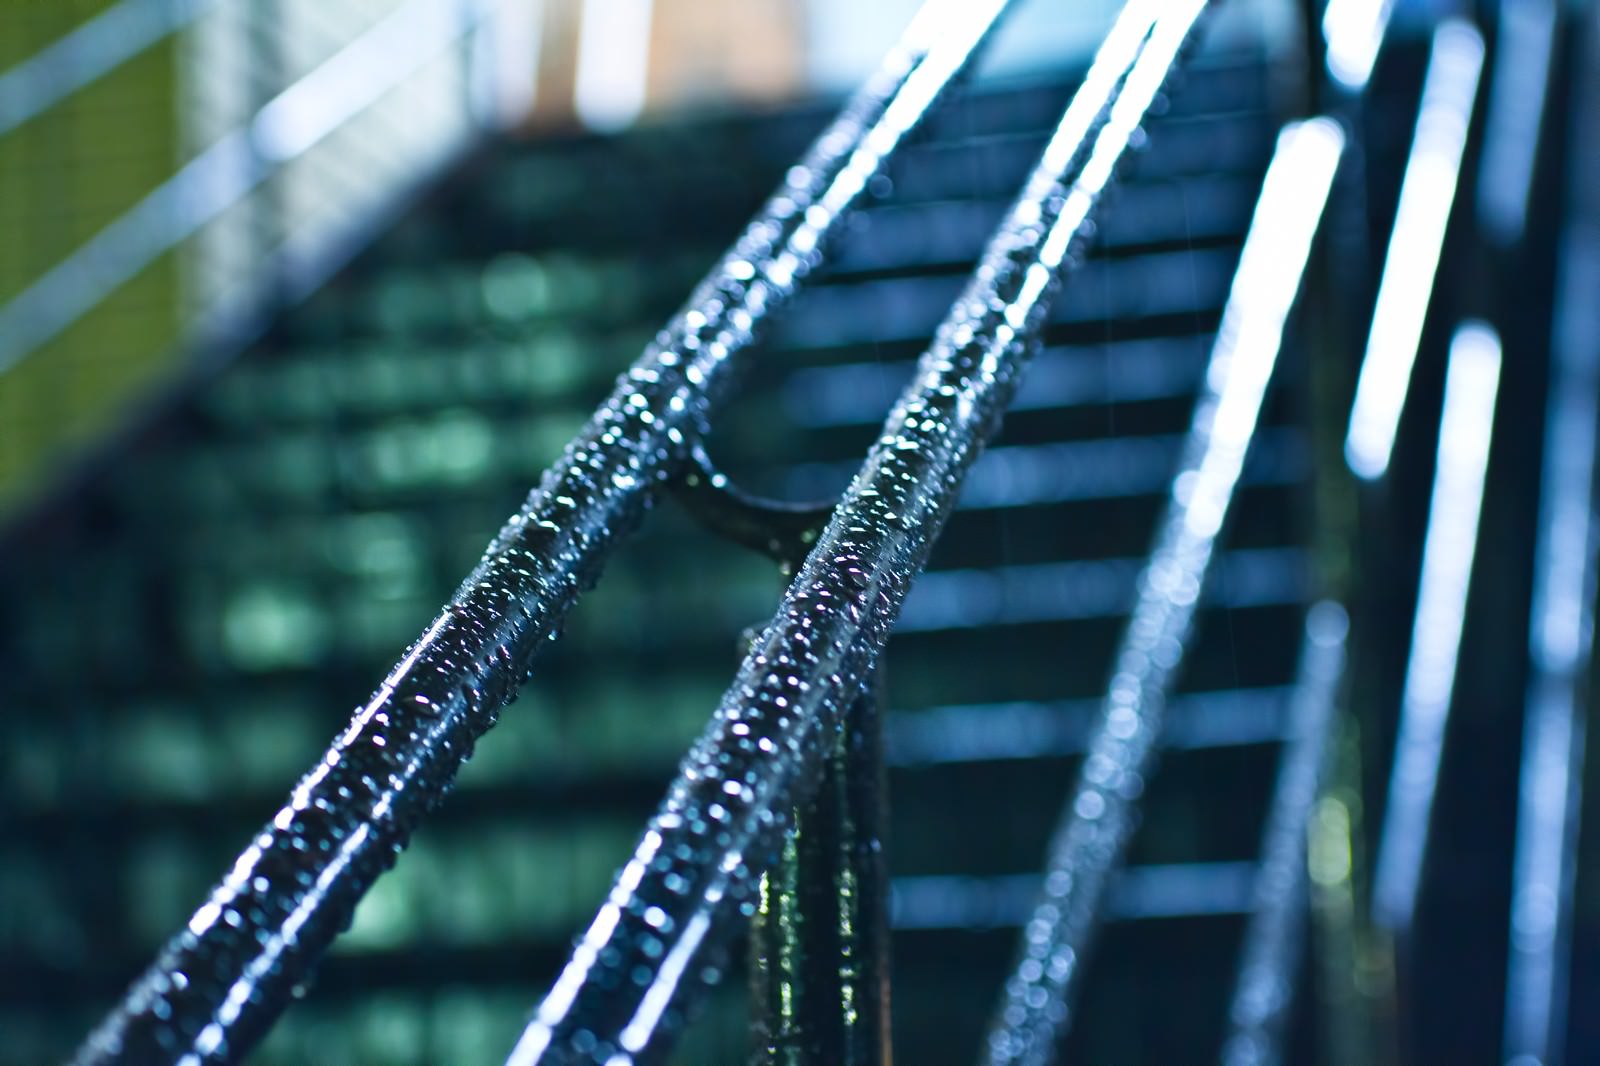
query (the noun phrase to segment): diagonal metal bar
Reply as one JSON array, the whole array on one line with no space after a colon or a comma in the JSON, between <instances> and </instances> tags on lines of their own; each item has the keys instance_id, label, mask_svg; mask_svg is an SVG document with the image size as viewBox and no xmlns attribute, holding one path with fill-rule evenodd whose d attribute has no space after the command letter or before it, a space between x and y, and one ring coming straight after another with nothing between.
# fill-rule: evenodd
<instances>
[{"instance_id":1,"label":"diagonal metal bar","mask_svg":"<svg viewBox=\"0 0 1600 1066\"><path fill-rule=\"evenodd\" d=\"M1323 600L1308 613L1299 671L1290 709L1290 739L1283 756L1263 836L1262 857L1230 1012L1231 1029L1220 1058L1225 1066L1271 1066L1282 1061L1282 1046L1302 954L1308 897L1307 834L1327 764L1335 721L1335 701L1343 673L1348 622L1342 606Z\"/></svg>"},{"instance_id":2,"label":"diagonal metal bar","mask_svg":"<svg viewBox=\"0 0 1600 1066\"><path fill-rule=\"evenodd\" d=\"M1042 894L1025 931L1020 961L1005 986L1001 1006L981 1055L992 1066L1051 1063L1071 1020L1072 1001L1084 958L1099 922L1109 877L1120 863L1134 827L1137 802L1150 769L1169 690L1189 634L1204 579L1258 420L1261 405L1344 143L1339 127L1328 119L1290 125L1281 133L1243 250L1182 461L1117 659L1114 673L1089 752L1050 845Z\"/></svg>"},{"instance_id":3,"label":"diagonal metal bar","mask_svg":"<svg viewBox=\"0 0 1600 1066\"><path fill-rule=\"evenodd\" d=\"M235 1061L258 1039L348 920L359 899L448 789L462 761L533 668L535 654L555 633L580 592L595 581L607 556L688 460L688 450L724 394L732 363L767 314L787 299L818 259L820 246L881 166L969 61L1006 6L1006 0L932 0L872 79L827 129L675 318L666 326L498 535L447 605L197 911L78 1051L77 1063Z\"/></svg>"},{"instance_id":4,"label":"diagonal metal bar","mask_svg":"<svg viewBox=\"0 0 1600 1066\"><path fill-rule=\"evenodd\" d=\"M1038 444L1015 444L987 450L957 505L960 510L996 509L1163 494L1169 486L1170 473L1183 445L1183 435L1113 436ZM1309 464L1306 434L1295 428L1262 429L1262 444L1248 460L1243 476L1245 483L1254 486L1294 485L1304 478ZM854 468L844 463L799 463L784 474L788 495L815 496L847 481ZM1192 379L1187 395L1194 395Z\"/></svg>"},{"instance_id":5,"label":"diagonal metal bar","mask_svg":"<svg viewBox=\"0 0 1600 1066\"><path fill-rule=\"evenodd\" d=\"M1557 0L1500 0L1498 5L1497 36L1477 185L1476 217L1483 236L1500 249L1511 248L1523 240L1528 213L1557 40Z\"/></svg>"},{"instance_id":6,"label":"diagonal metal bar","mask_svg":"<svg viewBox=\"0 0 1600 1066\"><path fill-rule=\"evenodd\" d=\"M0 74L0 136L35 117L68 96L103 77L200 17L220 0L121 0L22 62Z\"/></svg>"},{"instance_id":7,"label":"diagonal metal bar","mask_svg":"<svg viewBox=\"0 0 1600 1066\"><path fill-rule=\"evenodd\" d=\"M1330 76L1345 92L1357 94L1363 91L1370 77L1385 37L1396 0L1328 0L1321 23L1327 69Z\"/></svg>"},{"instance_id":8,"label":"diagonal metal bar","mask_svg":"<svg viewBox=\"0 0 1600 1066\"><path fill-rule=\"evenodd\" d=\"M1409 656L1402 695L1399 724L1374 870L1371 907L1374 924L1401 938L1408 937L1415 917L1454 686L1477 541L1500 375L1501 355L1499 337L1486 325L1471 322L1458 329L1451 346L1440 426L1435 477L1429 510Z\"/></svg>"},{"instance_id":9,"label":"diagonal metal bar","mask_svg":"<svg viewBox=\"0 0 1600 1066\"><path fill-rule=\"evenodd\" d=\"M789 810L815 789L822 761L839 735L845 707L861 695L908 590L953 506L962 478L993 431L1034 345L1034 332L1055 293L1054 279L1186 40L1204 1L1133 0L1118 19L1023 191L891 413L882 434L766 630L755 642L707 730L693 747L608 898L511 1054L510 1063L632 1062L657 1055L706 987L720 979L736 912L750 913L760 873L772 864L788 827Z\"/></svg>"},{"instance_id":10,"label":"diagonal metal bar","mask_svg":"<svg viewBox=\"0 0 1600 1066\"><path fill-rule=\"evenodd\" d=\"M1368 339L1354 398L1345 448L1348 465L1358 477L1373 481L1386 473L1406 398L1452 210L1484 57L1484 43L1474 27L1454 18L1441 24L1435 34L1410 156L1406 164L1393 228L1373 311Z\"/></svg>"},{"instance_id":11,"label":"diagonal metal bar","mask_svg":"<svg viewBox=\"0 0 1600 1066\"><path fill-rule=\"evenodd\" d=\"M797 808L780 857L761 879L758 906L752 922L752 1066L878 1066L889 1063L888 883L881 838L884 766L881 748L881 683L871 681L845 712L843 733L825 762L821 784L807 805Z\"/></svg>"},{"instance_id":12,"label":"diagonal metal bar","mask_svg":"<svg viewBox=\"0 0 1600 1066\"><path fill-rule=\"evenodd\" d=\"M1569 145L1568 220L1561 238L1551 379L1547 398L1538 542L1535 549L1531 641L1531 676L1527 692L1512 882L1512 901L1503 1061L1520 1066L1557 1066L1568 1059L1566 1044L1569 972L1576 915L1574 896L1588 701L1592 677L1599 530L1595 518L1596 449L1600 439L1600 284L1600 145L1589 132L1595 107L1600 105L1600 19L1592 9L1585 24Z\"/></svg>"},{"instance_id":13,"label":"diagonal metal bar","mask_svg":"<svg viewBox=\"0 0 1600 1066\"><path fill-rule=\"evenodd\" d=\"M880 670L845 711L842 730L821 768L821 782L812 796L789 811L790 829L780 854L759 880L759 899L750 927L750 1066L877 1066L890 1061L887 876L882 843L884 784ZM704 528L775 559L784 575L793 575L829 520L834 504L795 504L754 496L717 468L702 446L692 449L693 469L674 485L675 497Z\"/></svg>"}]
</instances>

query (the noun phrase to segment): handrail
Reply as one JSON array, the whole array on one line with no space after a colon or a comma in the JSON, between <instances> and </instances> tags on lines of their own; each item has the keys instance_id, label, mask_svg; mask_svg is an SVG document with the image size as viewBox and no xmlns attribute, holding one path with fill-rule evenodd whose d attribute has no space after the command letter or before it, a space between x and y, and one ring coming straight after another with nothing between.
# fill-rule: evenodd
<instances>
[{"instance_id":1,"label":"handrail","mask_svg":"<svg viewBox=\"0 0 1600 1066\"><path fill-rule=\"evenodd\" d=\"M1439 430L1437 456L1396 739L1373 876L1371 911L1373 923L1400 939L1409 939L1415 918L1457 669L1477 542L1501 371L1500 337L1486 324L1468 321L1457 329L1451 342Z\"/></svg>"},{"instance_id":2,"label":"handrail","mask_svg":"<svg viewBox=\"0 0 1600 1066\"><path fill-rule=\"evenodd\" d=\"M1137 801L1150 770L1169 689L1184 652L1202 586L1254 432L1283 334L1344 146L1343 133L1331 119L1316 119L1288 126L1280 136L1241 255L1180 468L1115 661L1115 671L1082 768L1050 842L1043 891L1026 929L1019 962L1009 977L982 1055L991 1066L1048 1066L1071 1022L1073 994L1101 915L1107 885L1131 838Z\"/></svg>"},{"instance_id":3,"label":"handrail","mask_svg":"<svg viewBox=\"0 0 1600 1066\"><path fill-rule=\"evenodd\" d=\"M1567 220L1559 239L1557 291L1539 494L1539 529L1535 546L1530 656L1513 861L1503 1062L1562 1062L1570 995L1569 990L1589 695L1593 687L1594 604L1600 573L1600 527L1595 518L1596 449L1600 441L1600 308L1593 297L1600 288L1600 150L1583 125L1600 105L1600 19L1592 9L1581 45L1571 125Z\"/></svg>"},{"instance_id":4,"label":"handrail","mask_svg":"<svg viewBox=\"0 0 1600 1066\"><path fill-rule=\"evenodd\" d=\"M1389 21L1395 6L1395 0L1329 0L1325 7L1321 27L1325 45L1327 70L1332 79L1348 93L1358 94L1365 88L1386 35Z\"/></svg>"},{"instance_id":5,"label":"handrail","mask_svg":"<svg viewBox=\"0 0 1600 1066\"><path fill-rule=\"evenodd\" d=\"M864 776L889 764L1086 752L1042 875L903 880L909 927L1022 923L1025 941L984 1052L987 1063L1051 1063L1074 1017L1074 995L1098 926L1145 887L1144 915L1199 885L1197 912L1250 914L1224 1063L1276 1062L1300 950L1307 878L1305 832L1333 730L1346 620L1331 602L1311 608L1290 714L1192 726L1188 745L1288 740L1257 866L1240 861L1119 870L1208 575L1228 559L1217 550L1250 448L1263 445L1260 413L1345 145L1345 130L1327 117L1286 125L1268 169L1149 561L1112 560L1140 584L1105 700L1003 705L1013 727L975 745L934 733L992 717L993 707L937 707L906 727L901 752L841 745L878 713L871 692L889 633L993 621L995 616L949 609L974 585L974 571L948 571L922 584L934 609L906 599L1038 346L1038 332L1106 187L1207 6L1206 0L1129 0L1043 154L765 630L759 635L596 918L513 1050L509 1063L632 1062L660 1057L724 966L738 917L767 906L769 878L811 876L796 858L821 813L850 819L876 801ZM815 267L830 233L981 45L1009 0L931 0L880 71L817 142L498 535L456 594L190 920L77 1053L76 1062L232 1061L245 1054L307 978L360 899L447 790L467 753L531 674L538 650L661 492L712 470L698 444L730 393L733 362ZM1593 545L1574 533L1578 504L1592 496L1593 449L1548 447L1546 512L1542 516L1507 1009L1507 1050L1548 1042L1565 1003L1555 977L1570 886L1581 732L1573 702L1589 651L1556 644L1592 628ZM20 323L67 322L264 180L271 165L295 158L473 27L451 0L414 0L273 101L75 255L80 306L61 280ZM1498 342L1486 327L1465 326L1453 346L1412 665L1376 885L1377 922L1404 936L1414 905L1473 548L1470 535L1441 551L1445 495L1460 487L1471 507L1454 532L1474 534L1489 436L1463 448L1471 412L1490 422L1499 370ZM1557 353L1551 387L1548 439L1594 442L1594 360ZM1447 22L1431 70L1454 76L1449 182L1459 169L1483 48L1474 31ZM881 867L866 874L874 828L824 842L850 883L832 914L881 912ZM1276 690L1231 690L1199 697L1253 711ZM1018 588L1058 563L991 570L990 579ZM1422 246L1436 259L1450 210L1447 197ZM1296 566L1306 552L1256 548L1238 554ZM1271 603L1301 602L1304 587L1279 580ZM863 924L853 947L881 946L886 928ZM1016 727L1049 716L1053 730L1018 740ZM1362 0L1375 22L1374 50L1390 5ZM838 965L853 993L880 980ZM1554 592L1561 575L1577 576L1580 598ZM964 879L942 914L926 903ZM826 881L775 890L823 897ZM1003 457L1017 467L1045 453L1021 448ZM868 999L833 996L846 1016ZM389 63L389 82L358 76ZM9 323L0 307L0 371ZM1574 272L1594 273L1586 244ZM741 498L756 521L764 502Z\"/></svg>"},{"instance_id":6,"label":"handrail","mask_svg":"<svg viewBox=\"0 0 1600 1066\"><path fill-rule=\"evenodd\" d=\"M657 1052L702 989L719 978L732 915L751 898L760 871L774 861L792 806L808 797L847 707L866 686L908 590L954 505L963 477L994 430L1036 343L1034 333L1057 291L1054 281L1194 25L1204 0L1132 0L1118 18L1038 163L884 425L884 429L767 627L751 648L708 728L689 753L607 900L513 1050L509 1064L628 1061Z\"/></svg>"},{"instance_id":7,"label":"handrail","mask_svg":"<svg viewBox=\"0 0 1600 1066\"><path fill-rule=\"evenodd\" d=\"M1444 21L1435 32L1410 154L1406 166L1352 408L1344 452L1351 470L1366 481L1381 478L1387 470L1433 290L1455 196L1484 57L1484 44L1476 29L1462 19Z\"/></svg>"},{"instance_id":8,"label":"handrail","mask_svg":"<svg viewBox=\"0 0 1600 1066\"><path fill-rule=\"evenodd\" d=\"M1545 116L1557 38L1557 0L1500 0L1494 66L1484 128L1477 192L1476 217L1484 238L1501 248L1511 248L1521 241L1526 229L1530 195Z\"/></svg>"},{"instance_id":9,"label":"handrail","mask_svg":"<svg viewBox=\"0 0 1600 1066\"><path fill-rule=\"evenodd\" d=\"M122 0L20 63L0 73L0 137L37 116L70 95L104 77L216 6L221 0Z\"/></svg>"},{"instance_id":10,"label":"handrail","mask_svg":"<svg viewBox=\"0 0 1600 1066\"><path fill-rule=\"evenodd\" d=\"M1342 607L1329 599L1314 605L1307 614L1298 675L1289 707L1291 737L1282 758L1265 828L1250 921L1246 930L1237 979L1229 1013L1230 1031L1221 1055L1222 1066L1274 1066L1283 1060L1283 1041L1293 1000L1294 985L1304 942L1303 920L1308 900L1307 831L1330 757L1336 725L1335 706L1343 676L1348 619Z\"/></svg>"},{"instance_id":11,"label":"handrail","mask_svg":"<svg viewBox=\"0 0 1600 1066\"><path fill-rule=\"evenodd\" d=\"M725 394L734 363L768 313L784 302L818 261L821 246L884 163L970 61L1009 0L930 0L865 88L856 94L634 366L500 532L451 600L197 911L78 1051L76 1063L165 1061L210 1062L236 1060L259 1038L420 821L440 800L475 742L511 698L583 589L594 583L607 557L673 476L684 471L693 443Z\"/></svg>"},{"instance_id":12,"label":"handrail","mask_svg":"<svg viewBox=\"0 0 1600 1066\"><path fill-rule=\"evenodd\" d=\"M890 631L939 627L957 616L906 600L1039 344L1038 333L1104 190L1190 38L1207 0L1129 0L1036 166L769 623L759 636L592 924L510 1054L509 1066L655 1060L724 971L737 920L786 893L862 923L837 939L851 947L834 974L850 986L831 1006L852 1026L882 977L884 873L861 856L877 850L876 829L849 821L877 802L867 779L889 763L1087 753L1041 875L969 879L941 914L925 904L960 878L911 878L896 886L921 908L908 927L945 928L940 921L1024 925L1023 949L983 1052L987 1063L1050 1064L1073 1020L1076 988L1096 931L1134 884L1201 887L1199 913L1250 913L1224 1063L1277 1062L1301 941L1307 876L1304 832L1327 758L1344 652L1344 613L1327 601L1311 609L1290 714L1190 729L1189 745L1288 740L1257 867L1241 861L1119 871L1208 575L1226 564L1218 546L1258 425L1285 331L1345 146L1345 130L1326 117L1284 126L1261 190L1154 547L1141 574L1107 696L1040 740L997 735L984 748L927 739L979 707L936 708L906 732L922 750L885 756L873 743L846 748L878 714L871 690ZM1010 0L931 0L880 71L821 137L500 532L447 605L197 911L78 1052L76 1062L234 1062L262 1036L422 819L444 797L463 758L531 674L537 653L656 497L712 470L699 440L731 392L732 363L817 265L829 234L984 41ZM297 157L471 27L448 0L414 0L277 98L78 253L106 293L143 267L152 232L168 249L258 184L271 164ZM1529 783L1557 761L1576 766L1570 691L1537 707L1531 690L1517 891L1558 894L1570 880L1573 795L1535 797ZM1377 881L1378 921L1403 935L1413 906L1429 810L1400 772L1420 748L1436 763L1447 682L1419 739L1410 699L1398 746L1395 779ZM1489 332L1470 326L1457 335L1441 433L1438 492L1445 490L1447 458L1480 464L1487 448L1459 448L1462 376L1475 371L1478 408L1492 408L1499 356ZM1538 985L1552 953L1513 957L1507 1015L1548 1031L1560 994ZM840 877L837 908L802 856L820 816L851 823L820 846ZM885 1000L852 1037L851 1064L884 1062ZM1454 71L1470 108L1482 41L1446 24L1477 56ZM408 49L390 83L353 76L393 48ZM1556 438L1563 373L1590 386L1593 367L1556 365L1550 432ZM1060 704L1005 704L1018 722L1061 711ZM1444 582L1464 594L1471 542ZM1258 703L1274 690L1234 690L1208 698ZM1301 602L1305 588L1281 580L1272 602ZM1305 552L1246 548L1238 554L1297 561ZM956 587L973 572L947 572L924 584ZM1458 604L1439 634L1460 636ZM62 314L64 288L37 306ZM1534 904L1518 896L1512 933ZM1449 200L1428 246L1436 258ZM765 502L739 497L755 522Z\"/></svg>"},{"instance_id":13,"label":"handrail","mask_svg":"<svg viewBox=\"0 0 1600 1066\"><path fill-rule=\"evenodd\" d=\"M493 10L484 4L470 4L464 13L460 0L409 0L263 105L246 123L229 131L0 308L0 374L61 333L160 257L244 198L283 165L303 155L350 118L395 87L476 28Z\"/></svg>"}]
</instances>

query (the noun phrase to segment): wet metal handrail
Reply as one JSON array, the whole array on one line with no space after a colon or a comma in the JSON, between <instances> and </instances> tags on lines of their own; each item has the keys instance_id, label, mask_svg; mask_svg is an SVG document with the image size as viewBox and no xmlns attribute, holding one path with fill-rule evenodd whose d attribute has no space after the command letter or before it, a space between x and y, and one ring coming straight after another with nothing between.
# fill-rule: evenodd
<instances>
[{"instance_id":1,"label":"wet metal handrail","mask_svg":"<svg viewBox=\"0 0 1600 1066\"><path fill-rule=\"evenodd\" d=\"M461 763L535 669L537 654L645 511L668 490L729 539L772 547L800 566L595 917L510 1053L509 1066L656 1061L725 970L741 918L754 918L758 1061L880 1066L887 1058L887 884L877 831L879 782L887 763L1086 753L1040 876L971 879L964 897L940 877L904 879L900 907L907 928L1021 923L1023 944L982 1055L988 1063L1048 1066L1070 1028L1085 959L1106 917L1175 912L1161 901L1191 894L1213 913L1250 913L1224 1063L1276 1062L1302 947L1308 827L1333 736L1347 622L1331 601L1312 608L1287 724L1245 715L1188 729L1189 746L1265 738L1288 741L1258 866L1235 861L1120 870L1208 577L1232 561L1300 572L1305 552L1263 549L1217 552L1285 334L1347 140L1328 117L1288 124L1278 138L1108 690L1093 721L1055 722L1044 741L996 732L979 745L933 732L994 717L993 708L939 707L897 730L888 760L880 746L877 668L892 630L984 623L949 610L971 573L940 574L943 610L901 610L1039 344L1039 330L1103 194L1189 41L1208 0L1129 0L850 486L833 507L783 509L729 487L699 447L759 329L819 264L828 237L985 41L1010 0L930 0L880 70L827 129L499 533L476 568L188 922L79 1050L75 1063L234 1062L250 1050L306 981L365 893L448 790ZM1473 545L1499 367L1498 341L1486 326L1459 331L1447 381L1434 520L1453 485L1471 497L1466 543L1426 546L1416 645L1376 888L1378 922L1403 935L1414 907ZM1570 891L1575 792L1532 788L1558 762L1574 775L1583 751L1574 695L1589 645L1563 666L1552 703L1537 624L1514 916L1507 1050L1522 1023L1533 1046L1559 1020L1561 991L1545 987L1562 952L1563 910L1521 944L1546 897ZM356 53L346 50L177 177L89 249L100 286L131 277L155 232L166 249L261 180L263 163L295 157L385 90L366 81L335 110L316 106ZM1595 366L1557 360L1549 432L1587 442L1586 463L1550 461L1540 560L1542 620L1592 639L1593 525L1572 520L1592 494ZM1451 22L1439 31L1434 66L1449 75L1448 183L1453 187L1484 49L1474 30ZM386 42L441 29L442 0L414 0L353 48L369 59ZM1368 75L1390 5L1360 0L1343 6L1371 21L1350 89ZM1553 616L1560 574L1581 577L1577 619ZM1566 282L1594 274L1593 232L1583 231ZM1234 690L1200 697L1247 712L1265 694ZM1063 708L1012 703L1003 716L1023 725ZM1448 196L1422 245L1436 259L1449 216ZM56 292L38 305L65 323L82 310ZM1301 602L1302 585L1278 580L1271 603ZM1020 448L1003 457L1014 466L1038 461ZM1421 624L1430 606L1449 624ZM1561 407L1568 387L1586 402Z\"/></svg>"},{"instance_id":2,"label":"wet metal handrail","mask_svg":"<svg viewBox=\"0 0 1600 1066\"><path fill-rule=\"evenodd\" d=\"M1343 675L1348 620L1343 608L1331 601L1321 601L1308 612L1297 680L1290 703L1290 738L1283 756L1263 835L1262 857L1256 876L1252 915L1245 933L1238 978L1229 1012L1230 1031L1221 1056L1222 1066L1274 1066L1283 1060L1283 1048L1304 941L1308 899L1307 832L1332 752L1336 702Z\"/></svg>"},{"instance_id":3,"label":"wet metal handrail","mask_svg":"<svg viewBox=\"0 0 1600 1066\"><path fill-rule=\"evenodd\" d=\"M325 138L468 35L494 14L492 6L458 0L409 0L264 104L248 121L226 133L5 304L0 305L0 374L61 334L157 260L252 193L283 166L303 156Z\"/></svg>"},{"instance_id":4,"label":"wet metal handrail","mask_svg":"<svg viewBox=\"0 0 1600 1066\"><path fill-rule=\"evenodd\" d=\"M684 472L691 448L724 394L733 364L767 314L787 299L818 260L820 247L883 164L972 57L1006 5L1006 0L932 0L874 76L822 135L670 323L665 327L498 535L447 605L197 911L78 1051L77 1063L235 1061L259 1039L351 915L357 902L449 787L461 763L532 670L535 658L609 555L667 483Z\"/></svg>"},{"instance_id":5,"label":"wet metal handrail","mask_svg":"<svg viewBox=\"0 0 1600 1066\"><path fill-rule=\"evenodd\" d=\"M1498 335L1484 323L1469 322L1458 328L1452 341L1439 432L1436 470L1430 504L1397 736L1373 876L1372 915L1375 924L1402 940L1410 939L1417 908L1457 671L1479 529L1501 369L1501 347Z\"/></svg>"},{"instance_id":6,"label":"wet metal handrail","mask_svg":"<svg viewBox=\"0 0 1600 1066\"><path fill-rule=\"evenodd\" d=\"M221 0L121 0L23 62L0 73L0 136L40 115L70 95L104 77L169 36L181 30L217 4Z\"/></svg>"},{"instance_id":7,"label":"wet metal handrail","mask_svg":"<svg viewBox=\"0 0 1600 1066\"><path fill-rule=\"evenodd\" d=\"M1107 886L1130 841L1139 798L1152 763L1169 689L1185 651L1201 589L1253 435L1282 336L1344 145L1343 133L1330 119L1316 119L1286 127L1268 170L1221 323L1183 459L1116 660L1115 671L1082 768L1049 845L1043 891L1024 933L1020 960L1005 985L1000 1008L982 1052L990 1066L1051 1063L1070 1022L1083 962L1100 921Z\"/></svg>"},{"instance_id":8,"label":"wet metal handrail","mask_svg":"<svg viewBox=\"0 0 1600 1066\"><path fill-rule=\"evenodd\" d=\"M1594 644L1594 605L1599 574L1600 528L1596 521L1596 450L1600 440L1600 308L1594 296L1600 289L1600 149L1586 126L1600 102L1600 18L1591 10L1579 48L1570 145L1566 224L1559 238L1559 274L1542 463L1530 641L1531 674L1526 697L1513 868L1503 1060L1516 1066L1577 1060L1565 1047L1576 902L1577 853Z\"/></svg>"},{"instance_id":9,"label":"wet metal handrail","mask_svg":"<svg viewBox=\"0 0 1600 1066\"><path fill-rule=\"evenodd\" d=\"M955 503L963 477L994 430L1037 341L1035 333L1055 293L1055 277L1084 233L1093 209L1193 28L1204 1L1133 0L1120 15L1032 174L886 421L883 431L763 634L755 641L709 727L692 749L601 910L518 1043L509 1063L630 1062L659 1050L702 989L721 978L733 915L751 906L760 872L777 859L791 807L814 790L821 762L838 735L846 708L867 684L910 586Z\"/></svg>"}]
</instances>

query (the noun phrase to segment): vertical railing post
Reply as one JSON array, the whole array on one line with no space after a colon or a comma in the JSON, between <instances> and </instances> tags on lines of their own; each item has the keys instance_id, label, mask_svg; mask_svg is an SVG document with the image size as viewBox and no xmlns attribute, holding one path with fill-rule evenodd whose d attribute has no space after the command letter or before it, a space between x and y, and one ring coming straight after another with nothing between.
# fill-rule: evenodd
<instances>
[{"instance_id":1,"label":"vertical railing post","mask_svg":"<svg viewBox=\"0 0 1600 1066\"><path fill-rule=\"evenodd\" d=\"M887 873L883 843L885 780L881 716L881 663L843 714L840 731L821 766L821 780L810 799L790 810L790 827L778 857L760 878L750 933L751 1066L879 1066L890 1061ZM801 566L833 511L832 503L792 504L753 495L722 474L702 447L692 449L693 468L673 488L678 500L707 530L773 558L789 576ZM758 635L751 631L746 642L753 647Z\"/></svg>"},{"instance_id":2,"label":"vertical railing post","mask_svg":"<svg viewBox=\"0 0 1600 1066\"><path fill-rule=\"evenodd\" d=\"M890 1060L887 877L882 840L884 777L878 684L866 689L847 711L845 728L825 768L820 788L809 804L797 811L780 859L763 877L751 934L752 1066L877 1066Z\"/></svg>"}]
</instances>

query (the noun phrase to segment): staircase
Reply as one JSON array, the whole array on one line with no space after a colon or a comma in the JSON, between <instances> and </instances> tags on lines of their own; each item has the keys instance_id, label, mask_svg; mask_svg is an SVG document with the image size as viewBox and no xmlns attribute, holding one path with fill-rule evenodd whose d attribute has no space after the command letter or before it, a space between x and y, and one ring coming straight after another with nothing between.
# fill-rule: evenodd
<instances>
[{"instance_id":1,"label":"staircase","mask_svg":"<svg viewBox=\"0 0 1600 1066\"><path fill-rule=\"evenodd\" d=\"M619 136L488 142L339 274L0 544L0 1066L63 1060L177 928L474 564L498 528L833 113L830 107L652 125ZM973 469L954 517L905 605L884 664L895 1050L903 1063L974 1062L1039 887L1042 854L1076 774L1164 504L1277 130L1305 108L1290 63L1238 49L1204 52L1191 64L1116 187L1054 310L1003 432ZM501 1062L594 912L785 582L777 565L715 537L670 503L616 554L442 805L375 888L252 1064L412 1064ZM1329 340L1317 329L1290 330L1204 596L1127 866L1117 877L1063 1061L1162 1064L1218 1060L1258 882L1267 816L1288 745L1306 615L1327 577L1329 440L1314 438ZM1080 80L1071 70L1049 80L959 89L871 188L824 267L772 325L706 448L742 486L787 501L827 501L843 490ZM1456 711L1477 742L1452 749L1413 966L1409 1061L1473 1061L1500 1038L1515 768L1529 592L1522 569L1505 567L1475 597ZM1385 501L1363 500L1358 578L1354 712L1365 766L1340 765L1343 786L1381 799L1421 541L1442 359L1424 360ZM1287 1057L1296 1062L1367 1062L1349 1034L1352 962L1312 950L1300 970ZM1426 56L1394 45L1367 105L1365 193L1391 203ZM1519 560L1534 554L1537 447L1496 451L1484 538ZM738 971L676 1044L674 1063L745 1062L752 1004ZM1542 411L1544 383L1536 372L1507 380L1501 423ZM1578 914L1580 951L1600 926ZM1580 960L1575 989L1597 980Z\"/></svg>"},{"instance_id":2,"label":"staircase","mask_svg":"<svg viewBox=\"0 0 1600 1066\"><path fill-rule=\"evenodd\" d=\"M481 551L488 537L827 116L805 109L534 145L493 144L257 347L206 382L65 504L23 530L0 565L4 619L6 848L24 857L0 870L0 913L31 918L4 930L5 1063L59 1059L194 903ZM1051 820L1066 792L1167 486L1277 123L1264 60L1238 53L1193 68L1118 193L1052 321L1002 440L981 462L931 571L916 585L888 663L897 1046L907 1062L974 1054L1010 956ZM252 1062L485 1062L506 1050L726 682L741 630L767 616L781 583L771 564L718 543L669 508L616 561L543 663L538 691L510 709L439 814L368 899L313 986ZM1172 718L1172 738L1075 1040L1088 1060L1167 1063L1219 1044L1310 579L1304 526L1311 450L1296 417L1299 371L1288 358ZM752 486L791 500L826 498L840 489L1040 148L1074 81L971 92L948 106L855 219L827 269L768 338L746 396L711 437L711 451ZM737 1060L746 1010L736 980L680 1047L684 1063Z\"/></svg>"}]
</instances>

